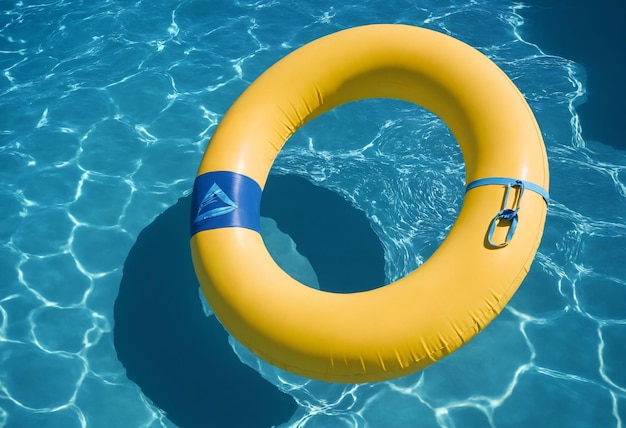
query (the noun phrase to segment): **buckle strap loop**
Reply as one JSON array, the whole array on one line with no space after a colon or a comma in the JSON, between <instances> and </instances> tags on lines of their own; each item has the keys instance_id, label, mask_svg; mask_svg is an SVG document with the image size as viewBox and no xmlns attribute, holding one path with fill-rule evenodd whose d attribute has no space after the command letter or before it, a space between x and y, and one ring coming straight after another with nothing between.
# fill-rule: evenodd
<instances>
[{"instance_id":1,"label":"buckle strap loop","mask_svg":"<svg viewBox=\"0 0 626 428\"><path fill-rule=\"evenodd\" d=\"M548 205L549 201L549 195L547 191L534 183L523 180L500 177L491 177L473 181L466 186L466 192L476 187L487 185L501 185L506 186L506 189L501 209L495 216L490 223L487 235L487 240L490 246L494 248L501 248L507 246L513 237L518 224L518 213L520 209L521 200L525 189L532 191L540 195ZM509 229L504 242L500 243L493 242L493 236L496 227L501 221L505 221L509 223ZM518 188L519 191L513 208L507 208L509 195L511 188Z\"/></svg>"}]
</instances>

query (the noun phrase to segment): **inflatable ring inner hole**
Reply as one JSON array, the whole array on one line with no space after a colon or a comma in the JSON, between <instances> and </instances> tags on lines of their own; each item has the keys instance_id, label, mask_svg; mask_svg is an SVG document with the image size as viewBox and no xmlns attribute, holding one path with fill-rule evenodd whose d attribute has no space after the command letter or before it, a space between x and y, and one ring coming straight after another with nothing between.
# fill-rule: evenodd
<instances>
[{"instance_id":1,"label":"inflatable ring inner hole","mask_svg":"<svg viewBox=\"0 0 626 428\"><path fill-rule=\"evenodd\" d=\"M310 287L337 293L350 293L371 290L388 284L413 271L431 256L445 238L459 213L464 193L465 167L460 148L446 125L438 116L415 104L401 100L375 98L356 101L341 105L306 123L286 143L273 165L262 196L261 216L271 218L276 223L261 230L268 251L277 264L292 277ZM289 235L291 240L278 238L281 233ZM295 248L285 248L290 242Z\"/></svg>"}]
</instances>

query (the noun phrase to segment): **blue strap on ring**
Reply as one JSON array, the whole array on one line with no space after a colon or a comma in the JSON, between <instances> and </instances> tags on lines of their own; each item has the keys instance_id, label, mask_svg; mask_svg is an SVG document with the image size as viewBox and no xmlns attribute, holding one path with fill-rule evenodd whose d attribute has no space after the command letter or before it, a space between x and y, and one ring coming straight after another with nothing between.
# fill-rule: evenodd
<instances>
[{"instance_id":1,"label":"blue strap on ring","mask_svg":"<svg viewBox=\"0 0 626 428\"><path fill-rule=\"evenodd\" d=\"M549 203L549 195L547 191L537 184L523 180L503 177L491 177L487 178L479 179L469 183L466 187L466 192L476 187L487 185L501 185L506 186L506 189L502 205L502 209L497 213L490 223L487 236L487 240L490 246L496 248L505 247L513 237L518 223L518 214L520 207L522 197L525 190L530 190L540 195L548 205ZM509 230L504 242L498 244L493 241L493 234L497 225L502 221L509 221ZM518 188L519 191L516 202L513 208L507 208L509 196L511 188Z\"/></svg>"},{"instance_id":2,"label":"blue strap on ring","mask_svg":"<svg viewBox=\"0 0 626 428\"><path fill-rule=\"evenodd\" d=\"M229 171L212 171L197 176L195 180L192 195L192 203L190 227L192 236L201 231L229 227L239 227L254 230L260 233L260 209L262 194L262 190L259 184L253 179L245 175Z\"/></svg>"}]
</instances>

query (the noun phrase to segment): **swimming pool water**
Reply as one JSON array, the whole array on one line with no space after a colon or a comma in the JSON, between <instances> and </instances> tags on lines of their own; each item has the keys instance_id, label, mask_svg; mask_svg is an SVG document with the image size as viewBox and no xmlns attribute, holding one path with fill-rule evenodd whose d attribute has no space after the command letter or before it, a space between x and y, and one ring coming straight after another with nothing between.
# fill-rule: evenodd
<instances>
[{"instance_id":1,"label":"swimming pool water","mask_svg":"<svg viewBox=\"0 0 626 428\"><path fill-rule=\"evenodd\" d=\"M584 67L523 40L523 8L516 2L399 0L370 2L189 0L95 2L52 0L0 2L0 225L0 427L136 427L249 426L252 419L261 426L300 427L623 427L626 420L626 228L626 153L617 146L584 139L576 109L585 98ZM185 249L187 223L184 210L202 152L222 115L246 86L275 61L306 42L347 27L377 22L396 22L423 26L453 35L486 53L510 76L529 101L543 132L551 168L551 202L544 237L531 271L508 307L486 330L458 352L419 373L395 381L355 386L310 381L273 369L223 334L214 318L204 316ZM444 238L462 202L464 181L462 156L444 124L421 109L399 102L375 100L347 105L317 119L296 134L279 155L272 174L306 180L347 200L346 215L365 216L380 242L384 259L365 267L389 283L419 266ZM285 258L302 262L302 257L288 251ZM194 358L191 350L212 360ZM123 343L120 328L130 334Z\"/></svg>"}]
</instances>

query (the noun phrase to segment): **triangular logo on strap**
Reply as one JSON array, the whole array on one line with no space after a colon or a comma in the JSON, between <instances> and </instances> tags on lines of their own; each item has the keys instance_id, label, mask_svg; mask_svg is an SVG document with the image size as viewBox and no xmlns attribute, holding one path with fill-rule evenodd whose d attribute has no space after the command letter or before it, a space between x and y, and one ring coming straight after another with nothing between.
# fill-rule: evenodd
<instances>
[{"instance_id":1,"label":"triangular logo on strap","mask_svg":"<svg viewBox=\"0 0 626 428\"><path fill-rule=\"evenodd\" d=\"M220 187L214 182L213 184L207 192L200 203L194 223L196 224L202 221L215 217L230 213L238 208L238 205L232 201Z\"/></svg>"}]
</instances>

